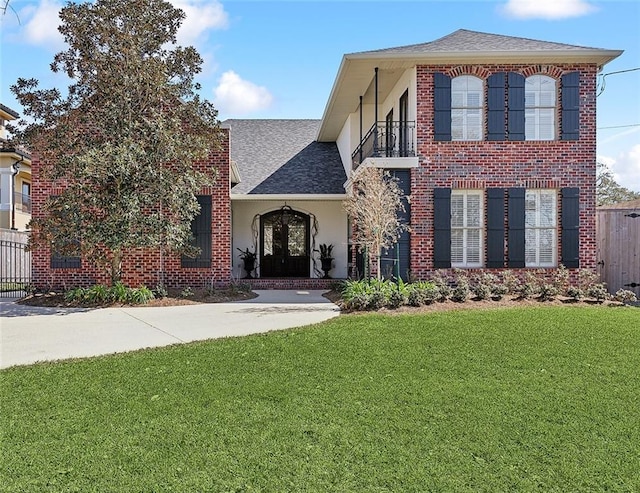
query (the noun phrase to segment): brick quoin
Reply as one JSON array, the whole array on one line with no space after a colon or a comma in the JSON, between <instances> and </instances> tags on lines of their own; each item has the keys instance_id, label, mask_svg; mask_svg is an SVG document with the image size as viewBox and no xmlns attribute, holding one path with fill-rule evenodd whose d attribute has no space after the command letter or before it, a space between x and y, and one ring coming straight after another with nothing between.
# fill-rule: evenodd
<instances>
[{"instance_id":1,"label":"brick quoin","mask_svg":"<svg viewBox=\"0 0 640 493\"><path fill-rule=\"evenodd\" d=\"M596 86L597 66L590 64L529 65L433 65L417 67L417 102L416 142L419 167L411 169L411 273L414 278L428 278L433 272L433 189L439 187L463 189L485 189L495 187L514 187L559 189L565 187L578 187L580 191L580 268L596 269L595 221L596 201ZM557 80L557 108L561 105L560 76L575 71L580 72L579 108L580 128L579 140L567 141L434 141L434 92L433 73L438 72L454 77L460 75L473 75L484 79L497 72L516 72L526 76L544 74ZM562 218L561 201L558 195L558 219ZM556 132L560 127L560 109L556 115ZM556 250L560 253L560 233ZM475 271L494 271L491 269L471 269ZM505 108L508 96L505 90ZM487 114L485 110L485 137Z\"/></svg>"},{"instance_id":2,"label":"brick quoin","mask_svg":"<svg viewBox=\"0 0 640 493\"><path fill-rule=\"evenodd\" d=\"M200 191L199 195L212 195L212 247L211 268L181 268L181 257L178 253L163 252L158 249L136 249L128 252L124 259L122 280L124 284L135 287L144 285L153 288L160 284L170 288L189 286L195 288L222 287L228 285L231 279L231 264L230 259L231 243L230 165L229 136L228 130L222 130L222 140L219 148L211 152L207 159L194 163L195 169L209 175L216 173L215 184ZM80 268L65 269L51 268L51 252L49 247L40 246L32 252L32 282L37 290L66 288L110 283L110 276L106 270L100 269L86 259L82 259ZM32 217L38 218L43 216L43 206L47 197L60 193L64 188L64 183L57 183L44 179L41 174L42 162L35 155L32 164Z\"/></svg>"}]
</instances>

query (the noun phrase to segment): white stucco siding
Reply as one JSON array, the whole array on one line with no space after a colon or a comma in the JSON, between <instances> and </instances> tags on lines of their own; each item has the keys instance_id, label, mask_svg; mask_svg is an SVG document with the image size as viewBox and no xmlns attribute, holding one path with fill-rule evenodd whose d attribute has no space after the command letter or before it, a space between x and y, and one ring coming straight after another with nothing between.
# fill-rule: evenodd
<instances>
[{"instance_id":1,"label":"white stucco siding","mask_svg":"<svg viewBox=\"0 0 640 493\"><path fill-rule=\"evenodd\" d=\"M348 271L347 217L343 209L341 200L286 200L286 204L295 210L310 216L312 233L314 229L314 224L318 226L315 236L310 239L312 248L317 248L320 243L333 244L334 267L330 274L332 278L346 278ZM241 278L245 274L243 269L238 248L253 250L260 247L260 215L268 213L279 209L285 204L285 200L232 200L232 272L234 278ZM316 273L310 263L311 277L322 277L322 272ZM316 259L316 268L320 269L319 256L317 252L312 252L312 256Z\"/></svg>"}]
</instances>

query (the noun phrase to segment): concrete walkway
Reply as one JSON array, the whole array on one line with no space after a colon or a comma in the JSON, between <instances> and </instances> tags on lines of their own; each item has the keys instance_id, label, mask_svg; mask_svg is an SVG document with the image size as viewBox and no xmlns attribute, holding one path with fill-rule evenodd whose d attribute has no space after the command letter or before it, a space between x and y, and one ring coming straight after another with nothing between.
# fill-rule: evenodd
<instances>
[{"instance_id":1,"label":"concrete walkway","mask_svg":"<svg viewBox=\"0 0 640 493\"><path fill-rule=\"evenodd\" d=\"M33 307L16 304L11 300L0 300L0 368L63 359L95 356L216 338L240 336L318 323L339 315L338 307L322 296L322 290L303 291L261 290L256 298L239 302L159 307L128 307L93 309Z\"/></svg>"}]
</instances>

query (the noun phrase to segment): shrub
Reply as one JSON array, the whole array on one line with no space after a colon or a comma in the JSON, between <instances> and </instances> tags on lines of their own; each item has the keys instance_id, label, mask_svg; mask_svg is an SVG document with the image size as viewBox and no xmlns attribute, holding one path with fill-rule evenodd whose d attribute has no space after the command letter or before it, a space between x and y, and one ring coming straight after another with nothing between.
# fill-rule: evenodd
<instances>
[{"instance_id":1,"label":"shrub","mask_svg":"<svg viewBox=\"0 0 640 493\"><path fill-rule=\"evenodd\" d=\"M418 281L408 285L407 299L407 303L412 306L419 306L431 304L440 298L440 293L438 287L433 282L425 281Z\"/></svg>"},{"instance_id":2,"label":"shrub","mask_svg":"<svg viewBox=\"0 0 640 493\"><path fill-rule=\"evenodd\" d=\"M609 298L610 296L608 292L604 283L595 283L590 286L587 291L587 296L594 299L598 302L601 303Z\"/></svg>"},{"instance_id":3,"label":"shrub","mask_svg":"<svg viewBox=\"0 0 640 493\"><path fill-rule=\"evenodd\" d=\"M510 270L506 270L502 272L502 282L505 287L507 291L505 294L519 295L521 290L521 282L519 278Z\"/></svg>"},{"instance_id":4,"label":"shrub","mask_svg":"<svg viewBox=\"0 0 640 493\"><path fill-rule=\"evenodd\" d=\"M566 295L571 298L575 301L578 301L582 299L585 295L584 291L578 286L569 286L566 291Z\"/></svg>"},{"instance_id":5,"label":"shrub","mask_svg":"<svg viewBox=\"0 0 640 493\"><path fill-rule=\"evenodd\" d=\"M634 292L627 290L623 289L619 289L614 296L615 301L622 303L627 303L636 302L638 299Z\"/></svg>"},{"instance_id":6,"label":"shrub","mask_svg":"<svg viewBox=\"0 0 640 493\"><path fill-rule=\"evenodd\" d=\"M539 294L539 299L542 301L549 301L553 300L557 296L559 292L559 288L555 284L543 283L539 288L538 292Z\"/></svg>"},{"instance_id":7,"label":"shrub","mask_svg":"<svg viewBox=\"0 0 640 493\"><path fill-rule=\"evenodd\" d=\"M445 301L450 297L452 293L452 289L450 285L450 281L448 277L441 271L437 271L433 277L432 276L431 282L437 287L438 291L438 296L437 300L441 302Z\"/></svg>"},{"instance_id":8,"label":"shrub","mask_svg":"<svg viewBox=\"0 0 640 493\"><path fill-rule=\"evenodd\" d=\"M470 293L470 289L468 280L465 275L460 275L457 279L457 283L451 294L451 300L455 302L465 302L468 298Z\"/></svg>"},{"instance_id":9,"label":"shrub","mask_svg":"<svg viewBox=\"0 0 640 493\"><path fill-rule=\"evenodd\" d=\"M154 293L150 289L145 286L141 286L138 288L129 288L127 295L127 302L133 304L143 304L155 298Z\"/></svg>"}]
</instances>

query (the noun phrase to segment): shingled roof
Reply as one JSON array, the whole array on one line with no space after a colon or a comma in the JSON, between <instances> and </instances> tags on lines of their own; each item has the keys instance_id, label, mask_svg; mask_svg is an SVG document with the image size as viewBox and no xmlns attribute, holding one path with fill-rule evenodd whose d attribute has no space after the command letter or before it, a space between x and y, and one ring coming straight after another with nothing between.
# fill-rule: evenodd
<instances>
[{"instance_id":1,"label":"shingled roof","mask_svg":"<svg viewBox=\"0 0 640 493\"><path fill-rule=\"evenodd\" d=\"M509 36L493 34L460 29L450 34L430 42L418 44L355 53L352 55L377 54L422 54L443 52L447 53L466 52L490 52L555 51L587 51L599 50L595 48Z\"/></svg>"},{"instance_id":2,"label":"shingled roof","mask_svg":"<svg viewBox=\"0 0 640 493\"><path fill-rule=\"evenodd\" d=\"M222 122L222 128L229 128L231 159L237 164L241 182L232 189L232 194L344 194L343 184L347 179L337 147L335 143L320 143L315 140L320 124L320 120L230 119Z\"/></svg>"}]
</instances>

